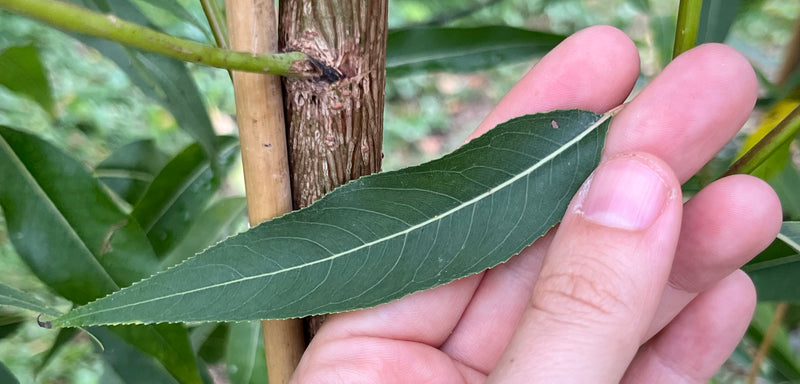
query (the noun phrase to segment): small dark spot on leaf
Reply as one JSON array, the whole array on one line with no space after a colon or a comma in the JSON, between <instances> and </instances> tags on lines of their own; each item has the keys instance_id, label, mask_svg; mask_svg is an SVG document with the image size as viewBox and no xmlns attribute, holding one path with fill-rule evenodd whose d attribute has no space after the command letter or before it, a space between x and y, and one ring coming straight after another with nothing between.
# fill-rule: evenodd
<instances>
[{"instance_id":1,"label":"small dark spot on leaf","mask_svg":"<svg viewBox=\"0 0 800 384\"><path fill-rule=\"evenodd\" d=\"M266 148L271 148L272 144L270 143L265 143L262 145Z\"/></svg>"}]
</instances>

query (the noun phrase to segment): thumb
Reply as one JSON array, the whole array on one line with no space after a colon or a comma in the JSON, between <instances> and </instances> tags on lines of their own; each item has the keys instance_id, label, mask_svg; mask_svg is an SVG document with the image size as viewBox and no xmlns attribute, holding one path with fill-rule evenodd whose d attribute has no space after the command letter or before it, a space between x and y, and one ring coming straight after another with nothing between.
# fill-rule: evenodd
<instances>
[{"instance_id":1,"label":"thumb","mask_svg":"<svg viewBox=\"0 0 800 384\"><path fill-rule=\"evenodd\" d=\"M548 251L531 300L507 349L490 378L490 382L618 382L638 349L653 317L669 274L680 229L682 203L679 183L669 167L654 156L642 152L616 156L603 162L587 180L573 199Z\"/></svg>"}]
</instances>

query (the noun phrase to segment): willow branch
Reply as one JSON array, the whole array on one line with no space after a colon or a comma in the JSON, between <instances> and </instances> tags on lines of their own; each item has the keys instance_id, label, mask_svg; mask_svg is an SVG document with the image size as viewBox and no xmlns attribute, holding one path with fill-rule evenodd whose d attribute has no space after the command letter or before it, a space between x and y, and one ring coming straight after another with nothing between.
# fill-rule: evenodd
<instances>
[{"instance_id":1,"label":"willow branch","mask_svg":"<svg viewBox=\"0 0 800 384\"><path fill-rule=\"evenodd\" d=\"M696 45L702 8L702 0L681 0L679 5L677 25L673 53L673 58L686 51L692 48Z\"/></svg>"},{"instance_id":2,"label":"willow branch","mask_svg":"<svg viewBox=\"0 0 800 384\"><path fill-rule=\"evenodd\" d=\"M775 152L795 138L800 130L800 106L796 108L762 139L728 169L723 176L735 174L750 174Z\"/></svg>"},{"instance_id":3,"label":"willow branch","mask_svg":"<svg viewBox=\"0 0 800 384\"><path fill-rule=\"evenodd\" d=\"M213 0L200 0L201 5L213 35L218 46L225 49L229 48L230 44L228 40L228 33L224 15L217 3Z\"/></svg>"},{"instance_id":4,"label":"willow branch","mask_svg":"<svg viewBox=\"0 0 800 384\"><path fill-rule=\"evenodd\" d=\"M134 23L122 20L111 14L103 14L59 0L0 0L0 8L34 19L65 31L78 33L109 40L131 47L168 56L184 61L197 63L219 68L284 76L306 78L319 77L324 71L303 52L293 52L255 55L251 53L227 50L165 34Z\"/></svg>"}]
</instances>

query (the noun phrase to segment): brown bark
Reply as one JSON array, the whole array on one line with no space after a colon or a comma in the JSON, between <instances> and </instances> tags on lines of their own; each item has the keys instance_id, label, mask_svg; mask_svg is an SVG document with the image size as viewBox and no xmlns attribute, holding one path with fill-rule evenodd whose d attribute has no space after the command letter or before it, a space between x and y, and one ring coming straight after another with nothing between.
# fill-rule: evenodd
<instances>
[{"instance_id":1,"label":"brown bark","mask_svg":"<svg viewBox=\"0 0 800 384\"><path fill-rule=\"evenodd\" d=\"M339 72L314 81L284 78L284 96L289 136L289 153L293 204L295 208L305 207L340 185L364 175L380 171L382 155L382 129L385 79L385 61L388 0L280 0L280 47L282 51L301 51ZM306 320L307 339L311 339L325 318L317 316Z\"/></svg>"},{"instance_id":2,"label":"brown bark","mask_svg":"<svg viewBox=\"0 0 800 384\"><path fill-rule=\"evenodd\" d=\"M386 0L280 0L280 47L282 51L300 50L339 71L342 77L336 82L284 79L286 115L289 133L289 151L292 180L293 201L295 208L305 207L336 187L348 181L380 170L385 72L385 54L388 4Z\"/></svg>"}]
</instances>

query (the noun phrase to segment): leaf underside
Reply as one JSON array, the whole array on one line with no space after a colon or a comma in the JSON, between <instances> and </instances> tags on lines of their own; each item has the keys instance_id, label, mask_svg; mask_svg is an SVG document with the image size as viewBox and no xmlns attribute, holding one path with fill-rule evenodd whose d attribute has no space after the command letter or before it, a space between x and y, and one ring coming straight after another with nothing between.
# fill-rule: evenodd
<instances>
[{"instance_id":1,"label":"leaf underside","mask_svg":"<svg viewBox=\"0 0 800 384\"><path fill-rule=\"evenodd\" d=\"M335 190L311 206L260 225L244 233L228 239L177 266L95 302L76 309L53 322L53 326L194 321L233 321L289 318L370 307L479 272L505 261L539 238L560 220L571 198L599 161L610 116L574 110L524 116L508 121L443 158L411 168L364 177Z\"/></svg>"}]
</instances>

